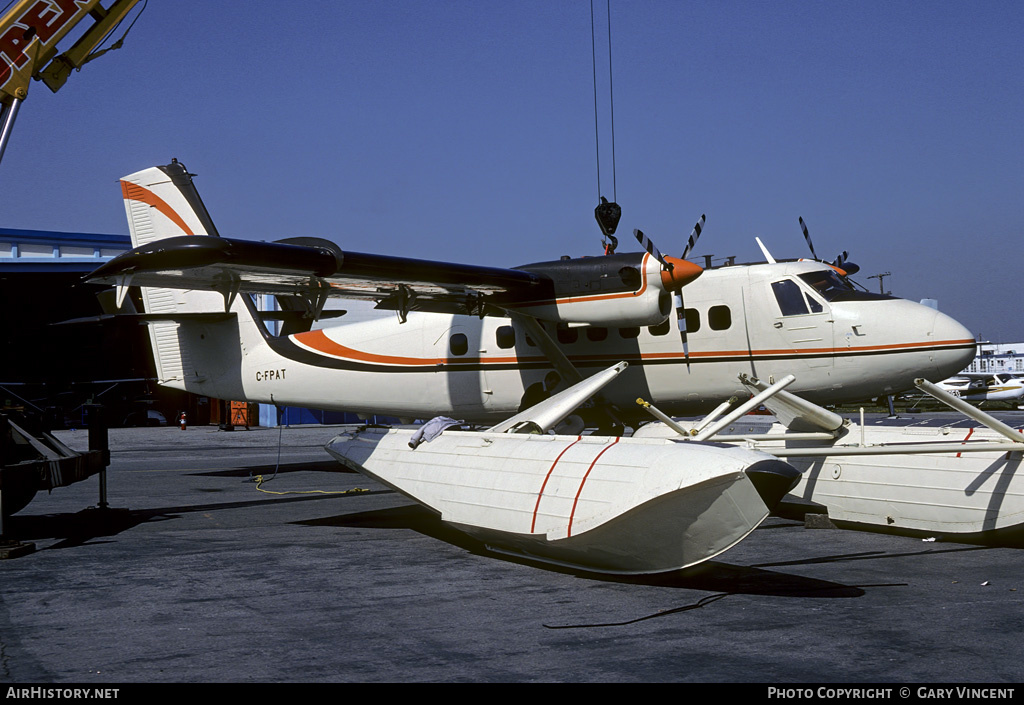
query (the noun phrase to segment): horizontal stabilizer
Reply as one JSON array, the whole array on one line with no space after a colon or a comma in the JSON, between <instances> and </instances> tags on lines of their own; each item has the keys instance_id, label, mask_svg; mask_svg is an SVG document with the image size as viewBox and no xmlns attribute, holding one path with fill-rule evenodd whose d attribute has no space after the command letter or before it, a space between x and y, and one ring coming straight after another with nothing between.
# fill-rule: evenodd
<instances>
[{"instance_id":1,"label":"horizontal stabilizer","mask_svg":"<svg viewBox=\"0 0 1024 705\"><path fill-rule=\"evenodd\" d=\"M234 318L235 313L215 312L178 312L174 313L148 314L142 313L112 313L66 320L50 324L56 326L94 324L113 321L129 323L192 322L217 323ZM259 318L265 321L276 321L293 322L305 318L302 311L258 311ZM338 318L348 313L343 310L331 310L322 312L321 319L329 319Z\"/></svg>"},{"instance_id":2,"label":"horizontal stabilizer","mask_svg":"<svg viewBox=\"0 0 1024 705\"><path fill-rule=\"evenodd\" d=\"M107 314L96 316L78 318L49 324L56 326L64 326L94 324L104 323L112 321L141 324L172 322L194 322L215 323L229 320L235 317L235 313L213 312L182 312L178 313L150 314L141 313Z\"/></svg>"}]
</instances>

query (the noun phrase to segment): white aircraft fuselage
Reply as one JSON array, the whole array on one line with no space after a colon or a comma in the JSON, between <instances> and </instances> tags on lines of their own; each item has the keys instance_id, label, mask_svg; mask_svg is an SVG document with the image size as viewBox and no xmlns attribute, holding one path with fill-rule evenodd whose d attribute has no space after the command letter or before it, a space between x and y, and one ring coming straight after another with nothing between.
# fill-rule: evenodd
<instances>
[{"instance_id":1,"label":"white aircraft fuselage","mask_svg":"<svg viewBox=\"0 0 1024 705\"><path fill-rule=\"evenodd\" d=\"M915 376L939 381L964 368L973 359L975 342L969 331L947 315L911 301L813 286L833 270L815 261L733 266L708 270L683 290L689 324L685 349L676 324L676 311L661 325L620 328L542 324L569 361L585 376L622 360L629 363L628 371L603 391L603 399L632 414L638 394L654 401L669 414L687 414L707 410L734 395L749 396L737 378L741 373L767 379L792 374L798 379L790 390L816 403L835 403L893 393L912 386ZM237 301L238 327L204 323L156 324L154 341L162 326L180 325L177 336L189 353L182 355L182 369L161 371L163 384L212 397L417 418L444 415L483 422L507 417L519 408L528 387L542 382L554 365L518 323L504 318L410 312L404 324L395 316L326 327L284 337L262 335L248 307Z\"/></svg>"},{"instance_id":2,"label":"white aircraft fuselage","mask_svg":"<svg viewBox=\"0 0 1024 705\"><path fill-rule=\"evenodd\" d=\"M119 306L131 285L140 286L160 383L209 397L414 418L442 415L478 422L500 421L532 403L621 361L629 368L600 392L602 401L614 405L619 421L644 415L634 402L640 395L672 414L700 413L746 391L738 379L743 374L765 380L795 375L794 393L823 404L867 398L912 388L915 377L938 381L961 371L975 356L975 341L969 331L950 317L917 303L855 290L832 266L816 261L774 262L707 269L679 259L632 253L537 263L508 270L345 251L333 243L302 238L266 244L220 237L183 164L176 162L124 177L121 186L134 248L98 269L89 279L117 286ZM331 295L372 301L397 314L369 321L307 329ZM274 294L289 311L291 335L270 335L248 293Z\"/></svg>"}]
</instances>

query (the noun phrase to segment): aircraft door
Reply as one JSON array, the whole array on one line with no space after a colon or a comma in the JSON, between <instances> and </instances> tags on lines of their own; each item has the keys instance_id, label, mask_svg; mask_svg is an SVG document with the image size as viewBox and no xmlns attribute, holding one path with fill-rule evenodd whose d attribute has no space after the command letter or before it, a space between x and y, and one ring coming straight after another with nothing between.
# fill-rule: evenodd
<instances>
[{"instance_id":1,"label":"aircraft door","mask_svg":"<svg viewBox=\"0 0 1024 705\"><path fill-rule=\"evenodd\" d=\"M772 328L778 347L787 354L793 354L811 367L832 367L834 362L833 331L833 316L828 303L792 278L785 277L770 282L767 296L769 309L775 312Z\"/></svg>"},{"instance_id":2,"label":"aircraft door","mask_svg":"<svg viewBox=\"0 0 1024 705\"><path fill-rule=\"evenodd\" d=\"M460 316L454 320L458 321L445 331L434 343L437 358L444 361L439 365L439 370L443 371L445 387L452 408L456 414L461 410L471 411L478 415L481 408L489 408L493 401L493 392L489 387L485 372L486 366L483 362L485 346L482 340L483 320Z\"/></svg>"}]
</instances>

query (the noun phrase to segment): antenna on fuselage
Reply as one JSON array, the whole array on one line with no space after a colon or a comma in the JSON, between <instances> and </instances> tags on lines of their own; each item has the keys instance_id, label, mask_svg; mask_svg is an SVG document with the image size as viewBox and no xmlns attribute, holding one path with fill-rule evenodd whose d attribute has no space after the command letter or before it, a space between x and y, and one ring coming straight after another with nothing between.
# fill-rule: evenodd
<instances>
[{"instance_id":1,"label":"antenna on fuselage","mask_svg":"<svg viewBox=\"0 0 1024 705\"><path fill-rule=\"evenodd\" d=\"M775 264L776 260L772 256L768 250L759 237L755 237L755 240L760 248L766 259L769 264Z\"/></svg>"}]
</instances>

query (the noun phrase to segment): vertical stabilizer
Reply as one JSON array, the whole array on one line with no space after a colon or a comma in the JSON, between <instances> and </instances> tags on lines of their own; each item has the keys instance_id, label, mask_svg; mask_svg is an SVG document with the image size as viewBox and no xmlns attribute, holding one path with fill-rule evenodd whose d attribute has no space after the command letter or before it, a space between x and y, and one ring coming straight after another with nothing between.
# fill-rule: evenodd
<instances>
[{"instance_id":1,"label":"vertical stabilizer","mask_svg":"<svg viewBox=\"0 0 1024 705\"><path fill-rule=\"evenodd\" d=\"M192 175L175 159L170 165L146 169L125 177L120 181L133 247L149 244L165 238L199 235L220 237L192 181ZM198 367L191 358L190 346L182 346L183 335L182 324L175 322L161 322L148 325L157 375L161 384L183 389L190 380L189 371ZM149 287L140 287L146 313L167 314L224 311L224 298L216 292L183 290ZM236 305L236 311L244 308Z\"/></svg>"},{"instance_id":2,"label":"vertical stabilizer","mask_svg":"<svg viewBox=\"0 0 1024 705\"><path fill-rule=\"evenodd\" d=\"M219 236L205 207L192 181L192 175L175 159L170 165L149 168L123 178L121 184L131 235L133 247L148 244L157 240L185 235L200 235Z\"/></svg>"}]
</instances>

